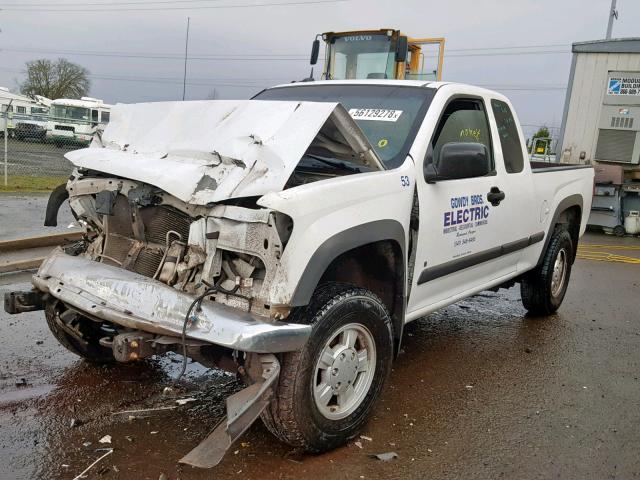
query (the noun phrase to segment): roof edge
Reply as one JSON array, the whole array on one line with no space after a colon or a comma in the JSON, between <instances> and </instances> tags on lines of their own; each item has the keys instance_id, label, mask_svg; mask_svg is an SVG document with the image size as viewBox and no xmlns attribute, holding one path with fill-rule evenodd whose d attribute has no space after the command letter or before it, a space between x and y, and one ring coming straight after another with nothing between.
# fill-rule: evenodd
<instances>
[{"instance_id":1,"label":"roof edge","mask_svg":"<svg viewBox=\"0 0 640 480\"><path fill-rule=\"evenodd\" d=\"M579 42L572 43L572 53L640 53L640 37L630 37L628 38L605 39Z\"/></svg>"}]
</instances>

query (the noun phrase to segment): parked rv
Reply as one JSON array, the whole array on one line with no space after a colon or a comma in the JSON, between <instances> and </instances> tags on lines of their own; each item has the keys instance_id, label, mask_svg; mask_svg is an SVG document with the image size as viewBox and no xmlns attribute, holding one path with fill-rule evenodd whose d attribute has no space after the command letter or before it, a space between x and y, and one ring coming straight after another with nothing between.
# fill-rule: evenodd
<instances>
[{"instance_id":1,"label":"parked rv","mask_svg":"<svg viewBox=\"0 0 640 480\"><path fill-rule=\"evenodd\" d=\"M11 137L45 139L47 119L51 100L45 97L37 95L33 98L23 95L10 92L8 88L4 87L0 87L0 112L2 112L0 123L0 131L4 132L6 126L7 134Z\"/></svg>"},{"instance_id":2,"label":"parked rv","mask_svg":"<svg viewBox=\"0 0 640 480\"><path fill-rule=\"evenodd\" d=\"M83 97L79 100L75 99L59 99L52 101L49 118L46 129L46 138L58 145L75 143L88 145L91 141L96 130L103 129L109 121L111 106L106 104L101 100L89 97Z\"/></svg>"}]
</instances>

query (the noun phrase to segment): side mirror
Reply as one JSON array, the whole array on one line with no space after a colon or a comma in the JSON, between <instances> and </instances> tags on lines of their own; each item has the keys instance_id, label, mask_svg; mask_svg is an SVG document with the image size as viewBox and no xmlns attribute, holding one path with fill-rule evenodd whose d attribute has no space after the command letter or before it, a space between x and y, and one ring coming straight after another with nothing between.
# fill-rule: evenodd
<instances>
[{"instance_id":1,"label":"side mirror","mask_svg":"<svg viewBox=\"0 0 640 480\"><path fill-rule=\"evenodd\" d=\"M317 62L319 54L320 46L320 42L318 38L313 41L312 48L310 61L310 65L315 65Z\"/></svg>"},{"instance_id":2,"label":"side mirror","mask_svg":"<svg viewBox=\"0 0 640 480\"><path fill-rule=\"evenodd\" d=\"M407 60L408 52L408 37L404 36L399 36L397 41L395 55L395 62L404 62Z\"/></svg>"},{"instance_id":3,"label":"side mirror","mask_svg":"<svg viewBox=\"0 0 640 480\"><path fill-rule=\"evenodd\" d=\"M467 142L450 142L443 145L440 151L439 160L437 166L437 175L439 179L458 179L484 176L492 172L492 167L488 150L484 144Z\"/></svg>"},{"instance_id":4,"label":"side mirror","mask_svg":"<svg viewBox=\"0 0 640 480\"><path fill-rule=\"evenodd\" d=\"M431 184L435 183L438 179L438 173L436 167L432 164L434 163L427 163L424 168L424 176L426 183Z\"/></svg>"}]
</instances>

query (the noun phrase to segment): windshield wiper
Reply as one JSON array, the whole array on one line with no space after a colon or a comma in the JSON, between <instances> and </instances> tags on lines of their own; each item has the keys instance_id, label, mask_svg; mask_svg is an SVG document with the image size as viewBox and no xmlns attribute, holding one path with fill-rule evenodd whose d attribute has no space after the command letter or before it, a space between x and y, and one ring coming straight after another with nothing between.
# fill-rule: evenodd
<instances>
[{"instance_id":1,"label":"windshield wiper","mask_svg":"<svg viewBox=\"0 0 640 480\"><path fill-rule=\"evenodd\" d=\"M361 169L357 167L349 165L342 161L333 159L330 159L307 153L304 156L308 157L330 166L343 168L345 170L355 173L362 173Z\"/></svg>"}]
</instances>

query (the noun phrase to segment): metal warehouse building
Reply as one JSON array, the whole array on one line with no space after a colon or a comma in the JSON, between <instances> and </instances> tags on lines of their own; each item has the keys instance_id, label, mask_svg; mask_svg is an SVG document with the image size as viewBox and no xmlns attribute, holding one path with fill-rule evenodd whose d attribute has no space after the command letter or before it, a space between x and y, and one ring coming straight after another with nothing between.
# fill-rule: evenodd
<instances>
[{"instance_id":1,"label":"metal warehouse building","mask_svg":"<svg viewBox=\"0 0 640 480\"><path fill-rule=\"evenodd\" d=\"M609 163L623 166L629 177L637 175L628 171L640 169L640 38L627 38L574 43L572 47L573 56L558 146L557 157L561 163Z\"/></svg>"}]
</instances>

